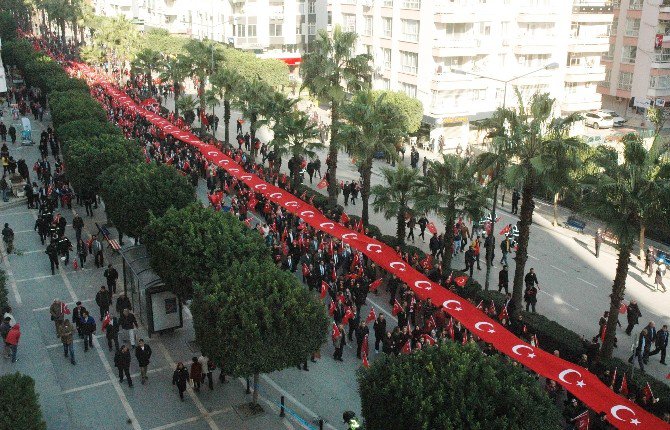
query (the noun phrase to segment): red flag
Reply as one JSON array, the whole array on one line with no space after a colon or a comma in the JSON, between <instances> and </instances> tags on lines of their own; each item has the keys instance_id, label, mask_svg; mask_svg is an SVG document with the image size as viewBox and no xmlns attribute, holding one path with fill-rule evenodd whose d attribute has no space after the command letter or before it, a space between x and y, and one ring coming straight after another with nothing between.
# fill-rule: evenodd
<instances>
[{"instance_id":1,"label":"red flag","mask_svg":"<svg viewBox=\"0 0 670 430\"><path fill-rule=\"evenodd\" d=\"M104 332L109 324L111 320L109 312L107 312L102 322L102 331Z\"/></svg>"},{"instance_id":2,"label":"red flag","mask_svg":"<svg viewBox=\"0 0 670 430\"><path fill-rule=\"evenodd\" d=\"M450 286L453 280L453 270L449 275L447 279L446 278L446 283L447 287Z\"/></svg>"},{"instance_id":3,"label":"red flag","mask_svg":"<svg viewBox=\"0 0 670 430\"><path fill-rule=\"evenodd\" d=\"M498 317L500 321L505 320L509 320L509 316L508 313L507 308L505 305L501 310L501 311Z\"/></svg>"},{"instance_id":4,"label":"red flag","mask_svg":"<svg viewBox=\"0 0 670 430\"><path fill-rule=\"evenodd\" d=\"M436 344L436 340L434 338L427 334L423 334L422 337L428 345L434 346Z\"/></svg>"},{"instance_id":5,"label":"red flag","mask_svg":"<svg viewBox=\"0 0 670 430\"><path fill-rule=\"evenodd\" d=\"M73 262L73 270L78 270L78 263L76 259L74 259Z\"/></svg>"},{"instance_id":6,"label":"red flag","mask_svg":"<svg viewBox=\"0 0 670 430\"><path fill-rule=\"evenodd\" d=\"M448 327L449 335L453 342L454 339L455 341L455 335L453 323L450 319L450 323Z\"/></svg>"},{"instance_id":7,"label":"red flag","mask_svg":"<svg viewBox=\"0 0 670 430\"><path fill-rule=\"evenodd\" d=\"M320 298L323 299L326 297L327 292L328 288L328 284L324 281L322 281L321 285Z\"/></svg>"},{"instance_id":8,"label":"red flag","mask_svg":"<svg viewBox=\"0 0 670 430\"><path fill-rule=\"evenodd\" d=\"M334 282L337 278L335 267L333 267L332 270L332 279Z\"/></svg>"},{"instance_id":9,"label":"red flag","mask_svg":"<svg viewBox=\"0 0 670 430\"><path fill-rule=\"evenodd\" d=\"M644 399L648 402L650 402L654 397L650 385L648 381L647 383L642 390Z\"/></svg>"},{"instance_id":10,"label":"red flag","mask_svg":"<svg viewBox=\"0 0 670 430\"><path fill-rule=\"evenodd\" d=\"M629 392L628 387L626 374L624 372L621 385L619 392L620 394L624 396L628 396Z\"/></svg>"},{"instance_id":11,"label":"red flag","mask_svg":"<svg viewBox=\"0 0 670 430\"><path fill-rule=\"evenodd\" d=\"M61 303L61 313L65 314L63 315L67 315L71 314L71 312L68 307L66 303L62 302Z\"/></svg>"},{"instance_id":12,"label":"red flag","mask_svg":"<svg viewBox=\"0 0 670 430\"><path fill-rule=\"evenodd\" d=\"M462 345L466 345L468 340L468 335L467 331L463 333Z\"/></svg>"},{"instance_id":13,"label":"red flag","mask_svg":"<svg viewBox=\"0 0 670 430\"><path fill-rule=\"evenodd\" d=\"M524 323L524 325L522 329L523 333L526 334L528 330L527 331L527 327Z\"/></svg>"},{"instance_id":14,"label":"red flag","mask_svg":"<svg viewBox=\"0 0 670 430\"><path fill-rule=\"evenodd\" d=\"M340 223L345 224L347 224L349 221L350 220L347 214L343 212L341 216L340 217Z\"/></svg>"},{"instance_id":15,"label":"red flag","mask_svg":"<svg viewBox=\"0 0 670 430\"><path fill-rule=\"evenodd\" d=\"M340 336L341 333L339 327L336 325L338 324L333 323L332 334L332 338L334 342L336 338Z\"/></svg>"},{"instance_id":16,"label":"red flag","mask_svg":"<svg viewBox=\"0 0 670 430\"><path fill-rule=\"evenodd\" d=\"M483 301L482 299L476 307L477 309L482 310L483 310Z\"/></svg>"},{"instance_id":17,"label":"red flag","mask_svg":"<svg viewBox=\"0 0 670 430\"><path fill-rule=\"evenodd\" d=\"M574 428L578 430L588 430L590 422L590 417L589 412L588 410L584 412L571 420L574 422Z\"/></svg>"},{"instance_id":18,"label":"red flag","mask_svg":"<svg viewBox=\"0 0 670 430\"><path fill-rule=\"evenodd\" d=\"M507 234L511 229L511 225L508 225L502 229L499 233L501 235Z\"/></svg>"},{"instance_id":19,"label":"red flag","mask_svg":"<svg viewBox=\"0 0 670 430\"><path fill-rule=\"evenodd\" d=\"M428 331L430 331L435 328L436 328L436 323L434 317L431 315L429 319L426 322L426 327Z\"/></svg>"},{"instance_id":20,"label":"red flag","mask_svg":"<svg viewBox=\"0 0 670 430\"><path fill-rule=\"evenodd\" d=\"M667 376L666 374L666 379L669 379L670 381L670 372Z\"/></svg>"},{"instance_id":21,"label":"red flag","mask_svg":"<svg viewBox=\"0 0 670 430\"><path fill-rule=\"evenodd\" d=\"M431 270L433 267L432 260L432 256L429 254L427 254L425 258L420 262L421 267L425 270Z\"/></svg>"},{"instance_id":22,"label":"red flag","mask_svg":"<svg viewBox=\"0 0 670 430\"><path fill-rule=\"evenodd\" d=\"M493 300L492 300L488 310L488 313L492 316L497 314L497 311L495 307L495 302L494 304Z\"/></svg>"},{"instance_id":23,"label":"red flag","mask_svg":"<svg viewBox=\"0 0 670 430\"><path fill-rule=\"evenodd\" d=\"M302 273L303 277L308 277L310 273L310 271L308 266L306 263L302 263Z\"/></svg>"},{"instance_id":24,"label":"red flag","mask_svg":"<svg viewBox=\"0 0 670 430\"><path fill-rule=\"evenodd\" d=\"M396 300L395 299L394 304L392 309L392 313L395 317L396 316L402 311L402 307L400 303Z\"/></svg>"},{"instance_id":25,"label":"red flag","mask_svg":"<svg viewBox=\"0 0 670 430\"><path fill-rule=\"evenodd\" d=\"M306 190L300 197L300 199L304 201L306 198Z\"/></svg>"},{"instance_id":26,"label":"red flag","mask_svg":"<svg viewBox=\"0 0 670 430\"><path fill-rule=\"evenodd\" d=\"M364 337L361 347L361 352L367 356L367 355L369 351L369 343L368 345L369 340L369 336L367 333Z\"/></svg>"},{"instance_id":27,"label":"red flag","mask_svg":"<svg viewBox=\"0 0 670 430\"><path fill-rule=\"evenodd\" d=\"M434 223L433 222L429 222L427 225L427 228L431 234L437 234L437 229Z\"/></svg>"},{"instance_id":28,"label":"red flag","mask_svg":"<svg viewBox=\"0 0 670 430\"><path fill-rule=\"evenodd\" d=\"M362 361L363 367L368 368L369 366L368 358L367 357L367 353L363 353L362 357Z\"/></svg>"},{"instance_id":29,"label":"red flag","mask_svg":"<svg viewBox=\"0 0 670 430\"><path fill-rule=\"evenodd\" d=\"M342 320L342 324L345 325L349 322L350 319L354 317L354 315L350 308L348 307L347 307L344 315Z\"/></svg>"},{"instance_id":30,"label":"red flag","mask_svg":"<svg viewBox=\"0 0 670 430\"><path fill-rule=\"evenodd\" d=\"M248 228L251 228L251 224L252 218L246 218L244 222Z\"/></svg>"},{"instance_id":31,"label":"red flag","mask_svg":"<svg viewBox=\"0 0 670 430\"><path fill-rule=\"evenodd\" d=\"M329 307L329 314L331 317L333 316L336 309L336 307L335 302L331 302L331 303Z\"/></svg>"},{"instance_id":32,"label":"red flag","mask_svg":"<svg viewBox=\"0 0 670 430\"><path fill-rule=\"evenodd\" d=\"M317 188L319 189L323 189L327 187L328 185L326 178L324 178L317 184Z\"/></svg>"},{"instance_id":33,"label":"red flag","mask_svg":"<svg viewBox=\"0 0 670 430\"><path fill-rule=\"evenodd\" d=\"M364 225L362 219L363 218L360 218L358 223L356 229L358 232L364 232Z\"/></svg>"},{"instance_id":34,"label":"red flag","mask_svg":"<svg viewBox=\"0 0 670 430\"><path fill-rule=\"evenodd\" d=\"M619 370L615 367L611 380L610 387L611 388L613 389L616 379L617 375L617 370Z\"/></svg>"},{"instance_id":35,"label":"red flag","mask_svg":"<svg viewBox=\"0 0 670 430\"><path fill-rule=\"evenodd\" d=\"M600 335L601 341L604 342L606 333L606 328L607 324L603 324L601 328Z\"/></svg>"},{"instance_id":36,"label":"red flag","mask_svg":"<svg viewBox=\"0 0 670 430\"><path fill-rule=\"evenodd\" d=\"M463 276L457 276L455 279L455 283L460 287L464 287L468 280L468 277L465 275L461 275Z\"/></svg>"},{"instance_id":37,"label":"red flag","mask_svg":"<svg viewBox=\"0 0 670 430\"><path fill-rule=\"evenodd\" d=\"M411 346L411 342L412 341L408 340L401 349L400 353L403 354L410 354L412 350Z\"/></svg>"},{"instance_id":38,"label":"red flag","mask_svg":"<svg viewBox=\"0 0 670 430\"><path fill-rule=\"evenodd\" d=\"M377 317L373 308L372 307L366 319L366 324L368 324L373 321L375 321Z\"/></svg>"},{"instance_id":39,"label":"red flag","mask_svg":"<svg viewBox=\"0 0 670 430\"><path fill-rule=\"evenodd\" d=\"M620 314L624 314L626 313L628 309L626 304L622 302L620 306L619 311Z\"/></svg>"},{"instance_id":40,"label":"red flag","mask_svg":"<svg viewBox=\"0 0 670 430\"><path fill-rule=\"evenodd\" d=\"M384 278L379 278L371 283L369 287L369 290L372 291L376 291L381 284L382 284L382 279Z\"/></svg>"}]
</instances>

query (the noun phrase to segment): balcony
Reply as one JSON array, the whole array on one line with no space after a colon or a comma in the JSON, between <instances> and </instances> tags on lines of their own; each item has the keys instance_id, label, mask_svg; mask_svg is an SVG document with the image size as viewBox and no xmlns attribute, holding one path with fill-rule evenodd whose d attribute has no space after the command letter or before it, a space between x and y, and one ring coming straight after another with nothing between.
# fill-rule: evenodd
<instances>
[{"instance_id":1,"label":"balcony","mask_svg":"<svg viewBox=\"0 0 670 430\"><path fill-rule=\"evenodd\" d=\"M572 10L573 14L613 14L613 5L605 1L581 0L583 1L575 1Z\"/></svg>"},{"instance_id":2,"label":"balcony","mask_svg":"<svg viewBox=\"0 0 670 430\"><path fill-rule=\"evenodd\" d=\"M584 66L579 66L567 67L566 69L565 82L592 82L601 81L605 79L605 68L602 64L597 66L590 67Z\"/></svg>"},{"instance_id":3,"label":"balcony","mask_svg":"<svg viewBox=\"0 0 670 430\"><path fill-rule=\"evenodd\" d=\"M609 48L609 37L605 35L600 35L602 36L588 37L573 36L569 39L568 52L607 52Z\"/></svg>"},{"instance_id":4,"label":"balcony","mask_svg":"<svg viewBox=\"0 0 670 430\"><path fill-rule=\"evenodd\" d=\"M444 38L434 39L433 46L432 55L436 57L463 56L471 56L473 53L472 49L478 49L481 44L481 40L475 39L473 35L462 36L464 37L454 38Z\"/></svg>"},{"instance_id":5,"label":"balcony","mask_svg":"<svg viewBox=\"0 0 670 430\"><path fill-rule=\"evenodd\" d=\"M519 35L514 41L514 53L518 55L525 54L552 53L556 47L551 42L554 38L554 36L550 34L543 34L539 35L533 34L525 34L523 35Z\"/></svg>"}]
</instances>

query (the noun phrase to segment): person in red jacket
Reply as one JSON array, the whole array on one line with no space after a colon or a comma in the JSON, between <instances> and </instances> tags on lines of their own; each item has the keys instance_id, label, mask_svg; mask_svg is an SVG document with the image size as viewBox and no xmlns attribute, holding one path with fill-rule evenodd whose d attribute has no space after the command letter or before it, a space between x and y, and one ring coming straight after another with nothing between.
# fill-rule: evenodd
<instances>
[{"instance_id":1,"label":"person in red jacket","mask_svg":"<svg viewBox=\"0 0 670 430\"><path fill-rule=\"evenodd\" d=\"M9 331L5 339L5 342L11 351L11 362L14 363L17 361L16 354L17 356L17 349L19 344L19 340L21 335L20 330L20 324L16 323Z\"/></svg>"}]
</instances>

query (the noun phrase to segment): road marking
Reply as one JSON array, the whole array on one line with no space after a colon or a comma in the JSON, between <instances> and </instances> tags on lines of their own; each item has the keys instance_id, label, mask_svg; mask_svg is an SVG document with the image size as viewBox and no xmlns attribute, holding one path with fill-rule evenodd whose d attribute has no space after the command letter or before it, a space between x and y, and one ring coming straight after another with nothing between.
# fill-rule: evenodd
<instances>
[{"instance_id":1,"label":"road marking","mask_svg":"<svg viewBox=\"0 0 670 430\"><path fill-rule=\"evenodd\" d=\"M529 255L527 256L535 260L539 260L540 259L530 254L526 254Z\"/></svg>"},{"instance_id":2,"label":"road marking","mask_svg":"<svg viewBox=\"0 0 670 430\"><path fill-rule=\"evenodd\" d=\"M540 290L540 292L549 296L553 298L555 303L565 305L575 310L575 311L579 311L579 309L563 300L562 298L558 297L544 291L545 290Z\"/></svg>"},{"instance_id":3,"label":"road marking","mask_svg":"<svg viewBox=\"0 0 670 430\"><path fill-rule=\"evenodd\" d=\"M5 213L4 216L19 215L29 214L33 214L36 212L33 210L27 210L29 211L11 212Z\"/></svg>"},{"instance_id":4,"label":"road marking","mask_svg":"<svg viewBox=\"0 0 670 430\"><path fill-rule=\"evenodd\" d=\"M6 274L8 279L17 305L21 305L22 301L21 297L18 291L17 284L18 281L15 278L9 262L8 255L4 245L4 241L0 241L0 252L2 255L2 259Z\"/></svg>"},{"instance_id":5,"label":"road marking","mask_svg":"<svg viewBox=\"0 0 670 430\"><path fill-rule=\"evenodd\" d=\"M186 424L197 421L203 417L198 416L194 416L186 419L164 425L150 429L151 430L165 430L176 427L181 425ZM233 410L230 406L222 409L213 411L208 415L215 416L223 413L232 412Z\"/></svg>"},{"instance_id":6,"label":"road marking","mask_svg":"<svg viewBox=\"0 0 670 430\"><path fill-rule=\"evenodd\" d=\"M77 387L63 391L62 394L68 394L93 388L109 384L112 382L110 380L102 381L83 386ZM166 370L171 369L170 367L167 366L159 368L153 369L147 371L147 374L155 373ZM131 377L136 378L141 375L139 372L131 374Z\"/></svg>"},{"instance_id":7,"label":"road marking","mask_svg":"<svg viewBox=\"0 0 670 430\"><path fill-rule=\"evenodd\" d=\"M26 278L18 280L16 280L17 283L22 282L27 282L32 281L49 278L56 275L41 275L43 276L39 276L30 278ZM70 274L74 274L83 272L87 271L91 271L94 269L89 269L85 268L83 269L79 269L75 271L70 272ZM62 261L59 265L59 270L61 270L64 265Z\"/></svg>"},{"instance_id":8,"label":"road marking","mask_svg":"<svg viewBox=\"0 0 670 430\"><path fill-rule=\"evenodd\" d=\"M59 343L57 343L49 345L46 346L45 349L51 349L64 346L62 342ZM79 343L83 342L84 339L75 339L74 338L73 343ZM94 335L93 338L96 339L103 337L105 335Z\"/></svg>"},{"instance_id":9,"label":"road marking","mask_svg":"<svg viewBox=\"0 0 670 430\"><path fill-rule=\"evenodd\" d=\"M35 308L32 310L36 312L38 311L42 311L50 309L50 306L44 306L46 307ZM90 299L80 301L83 303L91 302L94 300ZM68 302L70 303L66 303L66 305L73 305L73 306L77 303L75 302Z\"/></svg>"},{"instance_id":10,"label":"road marking","mask_svg":"<svg viewBox=\"0 0 670 430\"><path fill-rule=\"evenodd\" d=\"M553 265L551 265L549 266L563 273L567 273L566 271L557 267Z\"/></svg>"},{"instance_id":11,"label":"road marking","mask_svg":"<svg viewBox=\"0 0 670 430\"><path fill-rule=\"evenodd\" d=\"M577 277L577 279L583 282L596 288L600 288L598 286L583 279L579 277Z\"/></svg>"}]
</instances>

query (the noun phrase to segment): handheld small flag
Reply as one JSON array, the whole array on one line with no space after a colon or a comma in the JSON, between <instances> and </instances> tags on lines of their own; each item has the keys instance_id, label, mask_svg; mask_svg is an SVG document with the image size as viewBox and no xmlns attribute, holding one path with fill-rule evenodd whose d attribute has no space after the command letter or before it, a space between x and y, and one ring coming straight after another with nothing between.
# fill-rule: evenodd
<instances>
[{"instance_id":1,"label":"handheld small flag","mask_svg":"<svg viewBox=\"0 0 670 430\"><path fill-rule=\"evenodd\" d=\"M321 285L320 298L323 300L326 296L328 288L328 284L324 281L322 281Z\"/></svg>"},{"instance_id":2,"label":"handheld small flag","mask_svg":"<svg viewBox=\"0 0 670 430\"><path fill-rule=\"evenodd\" d=\"M382 284L382 279L384 278L379 278L371 283L369 289L371 291L376 291L381 284Z\"/></svg>"},{"instance_id":3,"label":"handheld small flag","mask_svg":"<svg viewBox=\"0 0 670 430\"><path fill-rule=\"evenodd\" d=\"M395 299L392 311L392 313L395 317L396 316L402 311L402 307L398 301L396 300Z\"/></svg>"},{"instance_id":4,"label":"handheld small flag","mask_svg":"<svg viewBox=\"0 0 670 430\"><path fill-rule=\"evenodd\" d=\"M372 307L366 319L366 324L368 324L371 322L375 321L377 317L373 308Z\"/></svg>"}]
</instances>

